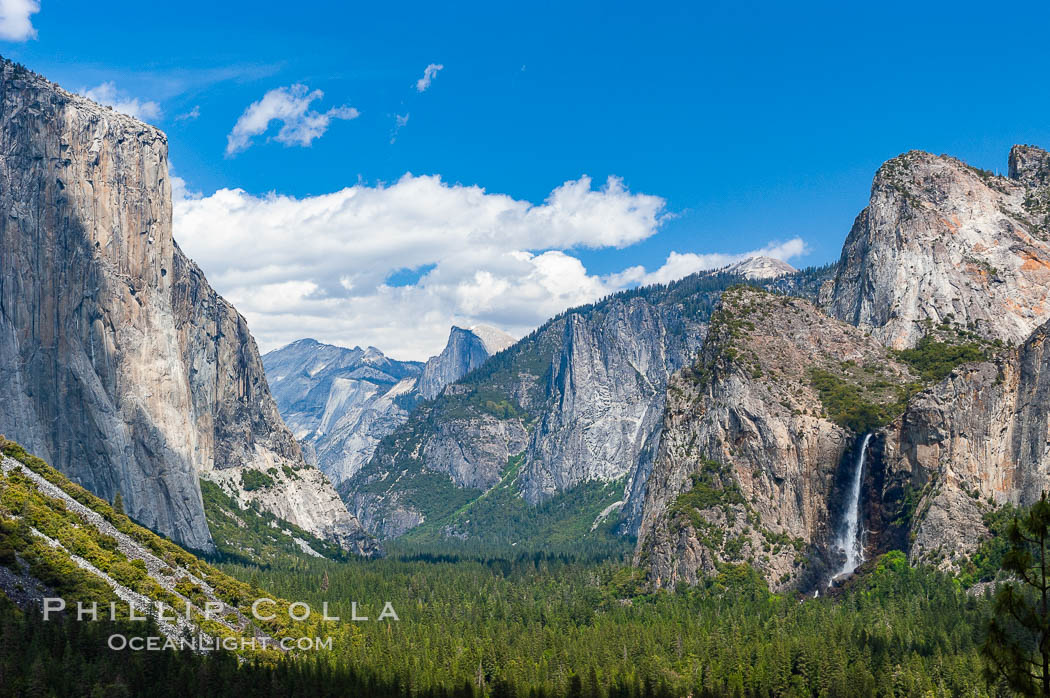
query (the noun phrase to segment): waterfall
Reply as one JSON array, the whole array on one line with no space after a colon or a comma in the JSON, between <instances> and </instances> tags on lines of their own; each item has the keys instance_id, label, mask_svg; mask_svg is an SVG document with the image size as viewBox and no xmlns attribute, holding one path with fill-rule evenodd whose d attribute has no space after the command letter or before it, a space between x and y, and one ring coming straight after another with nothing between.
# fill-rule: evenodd
<instances>
[{"instance_id":1,"label":"waterfall","mask_svg":"<svg viewBox=\"0 0 1050 698\"><path fill-rule=\"evenodd\" d=\"M860 522L860 498L867 447L872 436L869 432L864 437L857 457L849 494L849 501L836 543L837 547L845 553L845 560L843 566L833 575L832 579L844 575L850 574L864 561Z\"/></svg>"}]
</instances>

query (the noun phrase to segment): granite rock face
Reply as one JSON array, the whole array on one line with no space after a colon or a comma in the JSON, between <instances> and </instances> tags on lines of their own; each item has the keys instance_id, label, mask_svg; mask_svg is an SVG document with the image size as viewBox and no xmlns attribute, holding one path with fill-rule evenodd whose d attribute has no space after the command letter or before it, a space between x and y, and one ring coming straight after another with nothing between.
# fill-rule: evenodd
<instances>
[{"instance_id":1,"label":"granite rock face","mask_svg":"<svg viewBox=\"0 0 1050 698\"><path fill-rule=\"evenodd\" d=\"M1010 179L1015 180L1027 187L1036 189L1050 185L1050 153L1038 147L1030 145L1016 145L1011 150L1008 161L1008 175Z\"/></svg>"},{"instance_id":2,"label":"granite rock face","mask_svg":"<svg viewBox=\"0 0 1050 698\"><path fill-rule=\"evenodd\" d=\"M593 315L574 314L567 317L561 332L560 350L553 361L541 416L528 442L523 496L533 504L587 481L612 481L630 478L625 494L639 496L650 463L643 458L647 444L655 438L661 422L667 383L673 372L687 363L699 348L705 327L684 317L679 308L659 306L633 299L612 305L607 312Z\"/></svg>"},{"instance_id":3,"label":"granite rock face","mask_svg":"<svg viewBox=\"0 0 1050 698\"><path fill-rule=\"evenodd\" d=\"M408 411L420 400L415 387L422 369L419 362L403 362L390 359L373 347L348 349L305 339L265 354L263 363L278 407L286 423L317 464L336 485L354 474L371 456L378 441L407 419Z\"/></svg>"},{"instance_id":4,"label":"granite rock face","mask_svg":"<svg viewBox=\"0 0 1050 698\"><path fill-rule=\"evenodd\" d=\"M890 512L904 490L910 489L917 503L910 529L912 561L934 562L944 567L956 567L975 551L986 530L981 516L1004 503L1025 506L1033 504L1050 485L1050 417L1050 324L1043 324L1021 347L1009 349L990 361L963 365L940 383L913 398L906 412L879 434L884 485L870 492L871 499L888 503Z\"/></svg>"},{"instance_id":5,"label":"granite rock face","mask_svg":"<svg viewBox=\"0 0 1050 698\"><path fill-rule=\"evenodd\" d=\"M287 476L305 466L300 448L281 420L266 384L260 357L243 318L209 287L199 269L180 252L171 235L171 205L166 136L157 129L72 94L12 63L0 65L0 430L107 500L119 491L131 516L192 548L211 548L197 477L223 479L241 502L255 497L227 475L245 469L274 470L271 494L290 503L277 514L312 532L340 540L350 548L370 545L352 516L336 505L334 490L321 478Z\"/></svg>"},{"instance_id":6,"label":"granite rock face","mask_svg":"<svg viewBox=\"0 0 1050 698\"><path fill-rule=\"evenodd\" d=\"M700 363L672 378L658 455L649 483L636 559L658 587L695 582L722 562L747 559L775 586L807 587L835 556L829 531L842 505L842 464L856 458L857 429L846 430L825 416L812 371L839 373L832 385L854 382L864 400L886 385L901 389L870 442L861 488L861 518L868 555L895 548L908 550L912 559L959 569L987 533L982 517L1002 503L1029 504L1050 488L1050 381L1043 352L1050 314L1050 155L1034 146L1015 146L1010 154L1008 178L979 170L950 157L911 151L886 163L875 176L869 206L858 216L845 243L833 282L822 285L815 299L833 318L793 300L782 299L792 312L758 312L753 301L744 320L738 294L727 293L724 302L738 320L729 342L724 331L712 329ZM946 336L978 343L990 359L961 365L944 379L914 394L916 380L889 350L915 347L925 336L940 342ZM810 572L793 568L784 537L808 557Z\"/></svg>"},{"instance_id":7,"label":"granite rock face","mask_svg":"<svg viewBox=\"0 0 1050 698\"><path fill-rule=\"evenodd\" d=\"M827 549L841 511L846 464L851 463L857 434L829 418L811 373L818 369L843 385L884 385L868 389L875 403L888 403L896 397L892 387L910 380L909 370L893 361L884 347L858 329L828 317L807 301L741 287L724 293L720 309L712 316L711 328L700 359L671 378L658 453L648 484L635 559L658 588L694 583L724 562L751 561L775 588L800 585L806 575L821 571L801 565L801 553L810 552L821 563L832 563L835 554Z\"/></svg>"},{"instance_id":8,"label":"granite rock face","mask_svg":"<svg viewBox=\"0 0 1050 698\"><path fill-rule=\"evenodd\" d=\"M640 296L617 298L560 316L442 391L435 401L422 404L406 423L381 443L371 462L339 489L368 529L383 537L393 537L425 521L432 513L414 502L422 501L421 490L432 487L433 477L439 477L455 488L483 492L499 482L512 457L523 457L516 493L533 505L586 482L622 480L627 513L638 517L669 375L689 361L701 344L705 324L691 319L680 303L654 303Z\"/></svg>"},{"instance_id":9,"label":"granite rock face","mask_svg":"<svg viewBox=\"0 0 1050 698\"><path fill-rule=\"evenodd\" d=\"M953 158L912 151L884 163L874 179L869 205L857 218L844 245L828 309L831 315L869 331L891 348L913 347L929 326L949 322L969 326L985 337L1020 344L1050 316L1050 207L1047 190L1047 153L1031 146L1015 146L1010 156L1010 177L1002 177L969 166Z\"/></svg>"},{"instance_id":10,"label":"granite rock face","mask_svg":"<svg viewBox=\"0 0 1050 698\"><path fill-rule=\"evenodd\" d=\"M380 440L406 421L410 412L422 400L434 398L450 383L481 365L487 358L513 343L511 336L486 326L477 326L468 330L453 326L445 350L425 363L396 361L385 356L375 347L349 349L302 340L267 354L263 361L279 410L297 438L319 466L337 486L355 474L372 456Z\"/></svg>"},{"instance_id":11,"label":"granite rock face","mask_svg":"<svg viewBox=\"0 0 1050 698\"><path fill-rule=\"evenodd\" d=\"M887 162L876 176L870 204L858 218L846 242L829 308L833 314L858 324L892 347L912 346L934 326L959 326L1010 347L989 361L962 366L937 385L914 396L904 414L875 437L872 476L866 483L865 499L870 503L869 529L883 531L914 512L906 530L895 533L913 559L955 567L974 551L985 529L981 516L1002 503L1028 505L1050 486L1050 462L1047 458L1047 398L1042 353L1050 307L1050 153L1033 146L1017 145L1009 153L1007 178L973 168L953 158L913 152Z\"/></svg>"},{"instance_id":12,"label":"granite rock face","mask_svg":"<svg viewBox=\"0 0 1050 698\"><path fill-rule=\"evenodd\" d=\"M514 344L514 338L497 329L482 324L468 329L453 326L445 349L437 356L430 358L425 365L418 383L418 391L422 398L428 400L433 399L448 385L478 367L488 358Z\"/></svg>"}]
</instances>

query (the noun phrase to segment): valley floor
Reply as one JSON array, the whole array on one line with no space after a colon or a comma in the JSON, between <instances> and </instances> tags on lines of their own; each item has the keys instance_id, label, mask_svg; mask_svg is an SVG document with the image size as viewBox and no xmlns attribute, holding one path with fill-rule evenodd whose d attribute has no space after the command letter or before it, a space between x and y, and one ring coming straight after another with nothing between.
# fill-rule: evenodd
<instances>
[{"instance_id":1,"label":"valley floor","mask_svg":"<svg viewBox=\"0 0 1050 698\"><path fill-rule=\"evenodd\" d=\"M332 614L349 619L352 600L358 602L358 614L373 618L388 600L399 613L400 621L339 623L328 662L371 669L383 684L403 684L407 690L450 689L469 683L481 695L789 695L866 696L988 694L977 649L987 602L962 590L956 582L933 571L909 567L902 554L892 553L868 565L866 574L833 598L808 599L771 593L747 566L730 567L700 588L671 593L645 594L638 571L614 562L580 563L563 556L526 555L519 558L457 559L454 555L396 554L385 560L341 563L300 561L264 570L228 564L224 570L287 598L303 599L315 607L328 600Z\"/></svg>"}]
</instances>

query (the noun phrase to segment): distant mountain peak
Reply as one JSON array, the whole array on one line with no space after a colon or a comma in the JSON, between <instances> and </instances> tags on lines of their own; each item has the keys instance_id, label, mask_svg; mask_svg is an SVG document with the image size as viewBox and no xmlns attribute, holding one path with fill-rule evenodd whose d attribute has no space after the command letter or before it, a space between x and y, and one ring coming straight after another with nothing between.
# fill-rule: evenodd
<instances>
[{"instance_id":1,"label":"distant mountain peak","mask_svg":"<svg viewBox=\"0 0 1050 698\"><path fill-rule=\"evenodd\" d=\"M426 362L419 384L420 394L426 399L433 399L448 385L479 366L492 355L514 344L517 340L502 331L487 325L480 324L467 328L452 326L447 344L441 353Z\"/></svg>"},{"instance_id":2,"label":"distant mountain peak","mask_svg":"<svg viewBox=\"0 0 1050 698\"><path fill-rule=\"evenodd\" d=\"M753 256L731 265L721 270L722 273L735 274L751 280L764 279L769 279L793 273L797 270L782 260L766 256Z\"/></svg>"},{"instance_id":3,"label":"distant mountain peak","mask_svg":"<svg viewBox=\"0 0 1050 698\"><path fill-rule=\"evenodd\" d=\"M364 351L361 360L366 363L376 363L388 360L387 358L381 350L373 346L368 346Z\"/></svg>"},{"instance_id":4,"label":"distant mountain peak","mask_svg":"<svg viewBox=\"0 0 1050 698\"><path fill-rule=\"evenodd\" d=\"M314 453L317 464L337 484L354 474L371 457L378 441L404 422L416 401L435 397L444 387L480 365L491 355L515 343L514 337L484 324L467 328L452 326L444 351L425 363L392 359L374 346L348 348L320 343L311 339L299 340L263 356L263 363L281 415L308 452Z\"/></svg>"}]
</instances>

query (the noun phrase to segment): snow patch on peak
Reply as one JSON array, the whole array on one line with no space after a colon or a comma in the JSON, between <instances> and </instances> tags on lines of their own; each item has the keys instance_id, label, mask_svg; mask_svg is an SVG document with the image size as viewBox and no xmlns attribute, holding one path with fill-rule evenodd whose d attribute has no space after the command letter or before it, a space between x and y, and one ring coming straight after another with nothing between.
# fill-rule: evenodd
<instances>
[{"instance_id":1,"label":"snow patch on peak","mask_svg":"<svg viewBox=\"0 0 1050 698\"><path fill-rule=\"evenodd\" d=\"M488 325L478 324L469 328L469 331L477 337L482 343L490 356L495 354L513 345L517 340L510 335L498 329Z\"/></svg>"}]
</instances>

